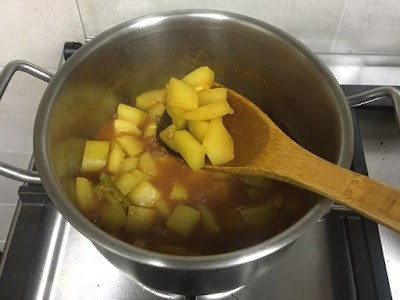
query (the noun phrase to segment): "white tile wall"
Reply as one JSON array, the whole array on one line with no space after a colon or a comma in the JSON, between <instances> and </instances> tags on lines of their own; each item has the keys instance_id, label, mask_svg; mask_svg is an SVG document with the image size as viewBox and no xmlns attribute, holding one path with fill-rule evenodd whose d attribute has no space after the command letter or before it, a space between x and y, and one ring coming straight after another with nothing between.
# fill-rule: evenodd
<instances>
[{"instance_id":1,"label":"white tile wall","mask_svg":"<svg viewBox=\"0 0 400 300\"><path fill-rule=\"evenodd\" d=\"M400 54L400 2L397 0L347 0L346 9L343 16L343 21L339 29L336 41L332 44L332 52L369 53L394 54Z\"/></svg>"},{"instance_id":2,"label":"white tile wall","mask_svg":"<svg viewBox=\"0 0 400 300\"><path fill-rule=\"evenodd\" d=\"M236 0L224 1L204 0L194 1L176 0L166 1L162 0L142 1L136 1L134 5L128 0L120 0L111 2L107 0L78 0L79 5L85 30L88 36L95 36L101 32L121 22L151 13L176 9L185 9L202 8L228 11L247 15L262 20L278 27L292 34L316 51L324 52L329 51L344 5L344 0L309 0L305 1L289 0L271 0L267 1L263 0Z\"/></svg>"},{"instance_id":3,"label":"white tile wall","mask_svg":"<svg viewBox=\"0 0 400 300\"><path fill-rule=\"evenodd\" d=\"M287 31L302 41L314 51L321 52L400 54L400 6L397 0L268 0L228 0L224 1L206 0L191 1L175 0L144 0L138 1L124 0L2 0L0 14L0 69L8 62L14 59L26 59L45 68L55 70L58 64L63 43L67 40L83 41L85 36L92 37L118 23L150 13L175 9L202 8L224 10L244 14L267 22ZM9 89L0 104L0 159L17 163L22 166L27 165L32 151L32 126L37 105L46 85L40 81L23 74L19 74L14 77ZM17 198L16 191L19 184L0 177L0 249L2 249Z\"/></svg>"}]
</instances>

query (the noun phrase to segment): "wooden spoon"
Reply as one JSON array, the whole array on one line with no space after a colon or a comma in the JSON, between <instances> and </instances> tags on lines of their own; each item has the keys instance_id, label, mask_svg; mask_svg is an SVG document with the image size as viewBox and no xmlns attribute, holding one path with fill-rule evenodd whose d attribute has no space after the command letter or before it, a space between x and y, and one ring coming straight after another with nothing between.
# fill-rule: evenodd
<instances>
[{"instance_id":1,"label":"wooden spoon","mask_svg":"<svg viewBox=\"0 0 400 300\"><path fill-rule=\"evenodd\" d=\"M232 90L228 90L228 101L234 111L233 115L224 116L224 123L234 140L235 152L235 159L223 166L214 166L206 163L205 169L224 173L261 176L290 183L299 186L345 205L381 224L400 232L400 191L367 177L338 166L319 157L303 148L286 135L268 116L249 100ZM166 128L161 122L159 127Z\"/></svg>"}]
</instances>

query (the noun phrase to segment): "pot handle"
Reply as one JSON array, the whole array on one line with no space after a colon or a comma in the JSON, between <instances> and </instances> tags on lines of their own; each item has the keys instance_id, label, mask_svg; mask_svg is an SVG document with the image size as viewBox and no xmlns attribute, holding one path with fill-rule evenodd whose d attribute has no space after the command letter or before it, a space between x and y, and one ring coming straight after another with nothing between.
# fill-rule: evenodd
<instances>
[{"instance_id":1,"label":"pot handle","mask_svg":"<svg viewBox=\"0 0 400 300\"><path fill-rule=\"evenodd\" d=\"M0 74L0 101L12 77L16 71L21 71L47 82L50 82L54 75L50 72L28 62L20 60L16 60L9 63L5 66L3 70ZM0 175L13 179L20 181L25 182L36 184L40 184L41 180L37 172L23 169L4 163L5 162L0 162Z\"/></svg>"},{"instance_id":2,"label":"pot handle","mask_svg":"<svg viewBox=\"0 0 400 300\"><path fill-rule=\"evenodd\" d=\"M380 99L384 97L389 96L393 102L394 107L396 114L398 120L396 121L400 122L400 92L397 88L390 86L384 86L376 88L354 95L347 98L350 107L357 107Z\"/></svg>"}]
</instances>

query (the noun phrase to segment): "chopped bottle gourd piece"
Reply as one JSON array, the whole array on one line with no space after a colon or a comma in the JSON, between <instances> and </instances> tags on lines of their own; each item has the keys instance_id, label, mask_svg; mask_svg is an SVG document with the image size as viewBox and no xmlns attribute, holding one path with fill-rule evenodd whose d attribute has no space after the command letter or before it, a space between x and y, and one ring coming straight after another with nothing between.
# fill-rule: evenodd
<instances>
[{"instance_id":1,"label":"chopped bottle gourd piece","mask_svg":"<svg viewBox=\"0 0 400 300\"><path fill-rule=\"evenodd\" d=\"M233 140L229 133L226 129L221 120L217 119L213 119L210 123L203 140L203 145L208 157L213 165L220 165L224 164L228 162L234 158L234 147Z\"/></svg>"},{"instance_id":2,"label":"chopped bottle gourd piece","mask_svg":"<svg viewBox=\"0 0 400 300\"><path fill-rule=\"evenodd\" d=\"M153 209L134 206L129 206L126 225L126 231L132 233L142 233L148 231L156 221L157 215L156 211Z\"/></svg>"},{"instance_id":3,"label":"chopped bottle gourd piece","mask_svg":"<svg viewBox=\"0 0 400 300\"><path fill-rule=\"evenodd\" d=\"M204 89L210 89L214 84L214 79L215 75L213 71L207 66L203 66L196 69L190 73L183 77L182 81L188 83L194 87L201 87Z\"/></svg>"},{"instance_id":4,"label":"chopped bottle gourd piece","mask_svg":"<svg viewBox=\"0 0 400 300\"><path fill-rule=\"evenodd\" d=\"M110 143L109 141L101 141L87 140L85 144L81 168L82 173L91 172L97 172L102 170L106 166L109 149Z\"/></svg>"},{"instance_id":5,"label":"chopped bottle gourd piece","mask_svg":"<svg viewBox=\"0 0 400 300\"><path fill-rule=\"evenodd\" d=\"M123 195L128 195L143 179L133 174L129 173L122 173L117 176L113 181L116 187L120 190Z\"/></svg>"},{"instance_id":6,"label":"chopped bottle gourd piece","mask_svg":"<svg viewBox=\"0 0 400 300\"><path fill-rule=\"evenodd\" d=\"M148 109L147 112L150 118L156 119L160 117L164 112L166 109L165 104L163 103L157 103Z\"/></svg>"},{"instance_id":7,"label":"chopped bottle gourd piece","mask_svg":"<svg viewBox=\"0 0 400 300\"><path fill-rule=\"evenodd\" d=\"M118 230L126 225L126 214L124 210L119 204L115 205L106 204L102 209L100 219L101 217L101 222L103 226L110 230Z\"/></svg>"},{"instance_id":8,"label":"chopped bottle gourd piece","mask_svg":"<svg viewBox=\"0 0 400 300\"><path fill-rule=\"evenodd\" d=\"M76 180L76 194L78 207L83 211L90 211L96 209L97 204L94 196L93 189L93 183L87 179L83 177L77 177Z\"/></svg>"},{"instance_id":9,"label":"chopped bottle gourd piece","mask_svg":"<svg viewBox=\"0 0 400 300\"><path fill-rule=\"evenodd\" d=\"M205 121L189 121L188 124L188 130L196 139L199 143L203 143L203 141L204 137L209 125L209 122Z\"/></svg>"},{"instance_id":10,"label":"chopped bottle gourd piece","mask_svg":"<svg viewBox=\"0 0 400 300\"><path fill-rule=\"evenodd\" d=\"M180 108L186 110L190 110L194 109L198 107L198 96L196 91L194 87L189 84L182 81L173 77L170 80L166 89L166 105Z\"/></svg>"},{"instance_id":11,"label":"chopped bottle gourd piece","mask_svg":"<svg viewBox=\"0 0 400 300\"><path fill-rule=\"evenodd\" d=\"M199 107L220 101L227 101L227 88L212 88L214 89L203 90L199 92L198 91L199 103Z\"/></svg>"},{"instance_id":12,"label":"chopped bottle gourd piece","mask_svg":"<svg viewBox=\"0 0 400 300\"><path fill-rule=\"evenodd\" d=\"M170 194L170 199L177 201L183 201L187 200L189 193L187 189L185 187L178 183L175 183Z\"/></svg>"},{"instance_id":13,"label":"chopped bottle gourd piece","mask_svg":"<svg viewBox=\"0 0 400 300\"><path fill-rule=\"evenodd\" d=\"M154 203L154 207L155 209L159 214L161 216L164 218L168 218L171 213L171 211L166 201L161 199L162 200L158 200Z\"/></svg>"},{"instance_id":14,"label":"chopped bottle gourd piece","mask_svg":"<svg viewBox=\"0 0 400 300\"><path fill-rule=\"evenodd\" d=\"M131 204L142 207L153 207L155 202L161 199L161 194L159 190L146 180L142 180L129 194L128 196L131 202Z\"/></svg>"},{"instance_id":15,"label":"chopped bottle gourd piece","mask_svg":"<svg viewBox=\"0 0 400 300\"><path fill-rule=\"evenodd\" d=\"M177 234L187 237L192 232L194 228L200 220L200 212L188 206L179 204L176 207L168 219L166 224L168 229Z\"/></svg>"},{"instance_id":16,"label":"chopped bottle gourd piece","mask_svg":"<svg viewBox=\"0 0 400 300\"><path fill-rule=\"evenodd\" d=\"M137 168L138 160L138 158L136 157L128 157L123 159L120 165L120 167L118 171L119 173L128 172L129 172Z\"/></svg>"},{"instance_id":17,"label":"chopped bottle gourd piece","mask_svg":"<svg viewBox=\"0 0 400 300\"><path fill-rule=\"evenodd\" d=\"M133 157L137 156L137 155L143 151L143 144L140 140L135 137L129 135L125 135L123 136L115 138L117 142L128 155L128 156Z\"/></svg>"},{"instance_id":18,"label":"chopped bottle gourd piece","mask_svg":"<svg viewBox=\"0 0 400 300\"><path fill-rule=\"evenodd\" d=\"M148 180L147 181L151 180L151 176L147 174L146 174L141 171L137 169L134 170L130 172L130 173L144 180Z\"/></svg>"},{"instance_id":19,"label":"chopped bottle gourd piece","mask_svg":"<svg viewBox=\"0 0 400 300\"><path fill-rule=\"evenodd\" d=\"M109 151L111 151L116 148L121 149L119 150L123 150L121 146L117 143L115 139L114 138L110 140L110 146Z\"/></svg>"},{"instance_id":20,"label":"chopped bottle gourd piece","mask_svg":"<svg viewBox=\"0 0 400 300\"><path fill-rule=\"evenodd\" d=\"M135 102L136 107L144 111L146 111L151 107L158 103L166 101L165 100L165 90L163 89L157 89L153 90L147 91L139 95L136 99L136 104Z\"/></svg>"},{"instance_id":21,"label":"chopped bottle gourd piece","mask_svg":"<svg viewBox=\"0 0 400 300\"><path fill-rule=\"evenodd\" d=\"M210 210L204 205L199 203L196 208L200 211L201 215L201 220L202 226L206 232L213 234L219 233L221 230L220 226L219 226L216 218Z\"/></svg>"},{"instance_id":22,"label":"chopped bottle gourd piece","mask_svg":"<svg viewBox=\"0 0 400 300\"><path fill-rule=\"evenodd\" d=\"M175 133L173 138L178 151L186 162L194 171L198 171L204 166L205 162L205 153L206 153L204 148L188 131L184 130L179 130L175 132Z\"/></svg>"},{"instance_id":23,"label":"chopped bottle gourd piece","mask_svg":"<svg viewBox=\"0 0 400 300\"><path fill-rule=\"evenodd\" d=\"M115 136L129 135L140 136L142 133L140 129L137 126L130 122L123 120L119 119L115 119L114 122L114 132Z\"/></svg>"},{"instance_id":24,"label":"chopped bottle gourd piece","mask_svg":"<svg viewBox=\"0 0 400 300\"><path fill-rule=\"evenodd\" d=\"M254 176L244 175L242 176L241 176L240 180L248 185L255 187L260 188L264 190L269 190L273 189L273 180L265 178L258 176Z\"/></svg>"},{"instance_id":25,"label":"chopped bottle gourd piece","mask_svg":"<svg viewBox=\"0 0 400 300\"><path fill-rule=\"evenodd\" d=\"M168 115L171 117L172 121L172 122L176 127L178 129L185 129L187 125L187 121L183 118L183 114L185 111L183 109L171 106L167 106L166 110L167 110Z\"/></svg>"},{"instance_id":26,"label":"chopped bottle gourd piece","mask_svg":"<svg viewBox=\"0 0 400 300\"><path fill-rule=\"evenodd\" d=\"M176 130L177 130L175 125L173 124L170 125L162 131L160 132L159 136L162 141L171 149L176 152L178 152L175 142L173 138Z\"/></svg>"},{"instance_id":27,"label":"chopped bottle gourd piece","mask_svg":"<svg viewBox=\"0 0 400 300\"><path fill-rule=\"evenodd\" d=\"M276 211L274 207L272 205L266 204L265 205L255 206L257 207L246 208L240 209L239 212L241 214L242 218L246 224L247 225L252 228L259 229L265 228L265 227L273 221L276 215Z\"/></svg>"},{"instance_id":28,"label":"chopped bottle gourd piece","mask_svg":"<svg viewBox=\"0 0 400 300\"><path fill-rule=\"evenodd\" d=\"M112 180L112 177L104 173L103 172L100 176L100 182L96 188L97 189L98 189L102 192L103 196L103 197L108 203L113 205L119 203L124 207L128 207L129 205L129 199L124 195L121 192L117 187Z\"/></svg>"},{"instance_id":29,"label":"chopped bottle gourd piece","mask_svg":"<svg viewBox=\"0 0 400 300\"><path fill-rule=\"evenodd\" d=\"M148 123L145 127L144 132L144 136L145 138L154 136L156 135L157 127L157 126L155 122L152 122Z\"/></svg>"},{"instance_id":30,"label":"chopped bottle gourd piece","mask_svg":"<svg viewBox=\"0 0 400 300\"><path fill-rule=\"evenodd\" d=\"M111 150L109 155L107 165L107 169L109 172L114 174L118 172L120 168L121 164L124 159L125 155L125 152L120 149L116 147L115 148Z\"/></svg>"},{"instance_id":31,"label":"chopped bottle gourd piece","mask_svg":"<svg viewBox=\"0 0 400 300\"><path fill-rule=\"evenodd\" d=\"M182 116L183 116L184 119L194 121L204 121L213 119L227 115L233 113L232 109L229 105L227 101L221 101L217 102L202 106L195 109L184 112Z\"/></svg>"},{"instance_id":32,"label":"chopped bottle gourd piece","mask_svg":"<svg viewBox=\"0 0 400 300\"><path fill-rule=\"evenodd\" d=\"M138 169L142 171L146 174L148 174L152 176L154 176L158 174L158 167L156 162L152 155L147 151L140 156L138 162Z\"/></svg>"},{"instance_id":33,"label":"chopped bottle gourd piece","mask_svg":"<svg viewBox=\"0 0 400 300\"><path fill-rule=\"evenodd\" d=\"M147 113L138 108L134 107L121 103L120 102L117 109L117 113L118 119L122 120L127 121L139 127L144 124L144 123L147 119Z\"/></svg>"},{"instance_id":34,"label":"chopped bottle gourd piece","mask_svg":"<svg viewBox=\"0 0 400 300\"><path fill-rule=\"evenodd\" d=\"M228 206L222 208L217 212L218 216L218 220L220 221L220 225L223 229L230 230L239 230L244 229L245 225L242 218L240 213L233 207L229 206Z\"/></svg>"}]
</instances>

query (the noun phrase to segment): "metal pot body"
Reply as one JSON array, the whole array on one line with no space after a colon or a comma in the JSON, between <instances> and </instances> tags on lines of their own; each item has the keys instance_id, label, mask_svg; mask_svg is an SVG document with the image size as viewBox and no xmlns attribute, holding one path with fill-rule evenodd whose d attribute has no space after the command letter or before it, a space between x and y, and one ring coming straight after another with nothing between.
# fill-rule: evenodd
<instances>
[{"instance_id":1,"label":"metal pot body","mask_svg":"<svg viewBox=\"0 0 400 300\"><path fill-rule=\"evenodd\" d=\"M162 87L172 75L179 78L189 71L203 65L208 65L215 71L217 81L237 91L253 101L279 124L283 124L296 138L298 142L316 154L342 166L349 167L351 161L353 145L353 132L350 112L345 97L333 76L315 55L300 43L275 27L244 16L216 11L190 10L162 13L130 21L110 29L85 45L64 64L51 81L39 106L34 131L34 153L39 173L47 192L57 208L68 221L91 241L108 260L120 269L149 287L159 290L188 295L214 293L232 289L245 284L269 270L288 246L304 233L329 210L331 202L321 198L311 210L298 222L280 234L260 244L244 249L224 254L200 257L182 257L160 254L137 248L116 239L102 231L86 219L74 205L70 198L71 183L79 171L84 141L93 137L103 123L111 117L120 102L131 103L135 95L147 90Z\"/></svg>"}]
</instances>

